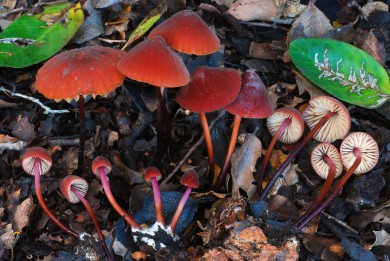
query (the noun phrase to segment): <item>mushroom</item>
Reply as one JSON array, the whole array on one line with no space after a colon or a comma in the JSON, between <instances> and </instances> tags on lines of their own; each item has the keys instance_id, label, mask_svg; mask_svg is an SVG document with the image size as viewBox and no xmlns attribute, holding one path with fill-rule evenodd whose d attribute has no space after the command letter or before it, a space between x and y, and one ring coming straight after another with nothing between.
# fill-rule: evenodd
<instances>
[{"instance_id":1,"label":"mushroom","mask_svg":"<svg viewBox=\"0 0 390 261\"><path fill-rule=\"evenodd\" d=\"M225 180L226 175L231 163L231 157L234 151L242 118L265 118L271 115L274 111L270 98L267 93L266 87L254 70L249 70L243 73L241 77L242 82L241 85L241 89L238 95L234 101L225 107L226 110L235 116L234 119L231 137L225 161L218 179L217 187L221 186Z\"/></svg>"},{"instance_id":2,"label":"mushroom","mask_svg":"<svg viewBox=\"0 0 390 261\"><path fill-rule=\"evenodd\" d=\"M176 98L176 102L183 107L193 112L199 113L208 153L210 168L210 173L214 174L214 155L212 142L209 127L205 113L214 111L222 108L234 101L240 91L241 81L240 75L237 70L225 68L213 68L204 66L200 66L194 70L191 76L191 82L187 85L181 88L177 93Z\"/></svg>"},{"instance_id":3,"label":"mushroom","mask_svg":"<svg viewBox=\"0 0 390 261\"><path fill-rule=\"evenodd\" d=\"M318 141L323 142L332 142L338 139L344 138L348 133L351 125L349 112L345 106L341 102L334 98L327 96L317 96L309 101L309 104L302 114L305 121L309 126L311 130L303 140L289 156L279 168L267 185L260 197L260 200L263 200L278 178L295 157L312 137Z\"/></svg>"},{"instance_id":4,"label":"mushroom","mask_svg":"<svg viewBox=\"0 0 390 261\"><path fill-rule=\"evenodd\" d=\"M162 204L160 191L158 183L158 179L162 176L160 172L157 168L153 167L148 167L145 172L145 173L144 177L145 181L151 181L153 190L155 208L156 212L156 219L158 223L159 221L164 228L166 226L162 210Z\"/></svg>"},{"instance_id":5,"label":"mushroom","mask_svg":"<svg viewBox=\"0 0 390 261\"><path fill-rule=\"evenodd\" d=\"M312 204L307 210L303 216L295 223L298 230L301 230L303 226L300 224L312 211L316 209L321 202L329 191L334 180L336 178L340 175L343 169L343 164L339 153L337 148L333 145L329 143L319 143L313 150L311 154L311 164L314 170L321 178L325 179L325 182L322 187L321 190Z\"/></svg>"},{"instance_id":6,"label":"mushroom","mask_svg":"<svg viewBox=\"0 0 390 261\"><path fill-rule=\"evenodd\" d=\"M22 157L22 167L25 172L30 175L34 175L36 195L39 203L44 212L46 213L52 222L62 229L66 233L72 237L79 238L78 234L68 227L61 222L51 211L48 207L42 195L40 183L40 176L44 175L48 172L52 165L52 161L51 157L48 152L44 148L40 147L33 147L26 150Z\"/></svg>"},{"instance_id":7,"label":"mushroom","mask_svg":"<svg viewBox=\"0 0 390 261\"><path fill-rule=\"evenodd\" d=\"M120 73L116 67L117 62L121 59L125 52L111 48L99 46L91 46L87 47L69 50L56 55L47 61L37 72L35 85L36 89L48 99L53 99L57 101L63 99L69 102L73 99L77 100L79 107L80 128L79 131L80 136L78 166L78 172L80 176L84 168L83 164L84 154L85 132L85 107L84 96L91 95L94 97L98 95L106 95L122 84L125 77Z\"/></svg>"},{"instance_id":8,"label":"mushroom","mask_svg":"<svg viewBox=\"0 0 390 261\"><path fill-rule=\"evenodd\" d=\"M283 107L275 110L273 114L267 118L267 127L269 131L273 137L268 147L264 156L259 174L259 181L257 186L257 190L260 194L262 187L262 183L264 178L264 174L270 157L273 149L275 145L278 140L283 143L287 144L291 144L296 142L302 137L304 129L304 121L299 111L293 108Z\"/></svg>"},{"instance_id":9,"label":"mushroom","mask_svg":"<svg viewBox=\"0 0 390 261\"><path fill-rule=\"evenodd\" d=\"M191 192L192 188L196 188L195 189L199 188L199 183L198 176L197 172L193 170L189 170L184 173L180 180L181 184L187 187L180 201L168 228L170 228L172 232L174 232L182 212Z\"/></svg>"},{"instance_id":10,"label":"mushroom","mask_svg":"<svg viewBox=\"0 0 390 261\"><path fill-rule=\"evenodd\" d=\"M159 102L157 109L157 151L154 158L153 163L159 162L169 143L171 126L171 121L164 100L165 88L181 87L187 84L190 80L190 75L181 58L171 49L167 46L164 39L160 35L146 40L137 45L133 48L118 62L117 66L120 72L129 78L134 80L152 85L161 89L156 91Z\"/></svg>"},{"instance_id":11,"label":"mushroom","mask_svg":"<svg viewBox=\"0 0 390 261\"><path fill-rule=\"evenodd\" d=\"M163 37L169 46L175 50L186 54L205 55L210 54L218 50L220 45L220 40L216 35L200 17L194 12L190 10L183 10L178 12L152 30L149 35L148 38L159 36Z\"/></svg>"},{"instance_id":12,"label":"mushroom","mask_svg":"<svg viewBox=\"0 0 390 261\"><path fill-rule=\"evenodd\" d=\"M109 251L105 241L105 238L102 232L98 221L91 206L85 198L88 190L88 184L86 180L78 176L73 175L69 175L62 180L60 184L60 189L65 198L71 203L77 203L81 201L84 205L93 222L100 240L103 248L107 256L108 260L112 260L112 258Z\"/></svg>"},{"instance_id":13,"label":"mushroom","mask_svg":"<svg viewBox=\"0 0 390 261\"><path fill-rule=\"evenodd\" d=\"M92 171L96 176L100 178L103 186L103 188L107 198L114 209L126 222L131 228L136 229L141 229L140 225L136 222L136 220L119 205L115 199L111 191L109 183L107 176L107 174L111 172L112 168L111 163L105 157L99 156L93 160L92 165Z\"/></svg>"},{"instance_id":14,"label":"mushroom","mask_svg":"<svg viewBox=\"0 0 390 261\"><path fill-rule=\"evenodd\" d=\"M362 132L356 132L350 134L345 138L341 144L340 148L340 152L341 158L344 166L348 169L344 175L320 206L313 210L309 216L300 223L301 228L305 226L310 220L321 212L325 208L326 208L333 199L340 191L345 184L352 175L353 173L357 175L361 174L366 173L371 170L375 167L378 161L379 157L379 149L377 144L373 138L366 133Z\"/></svg>"}]
</instances>

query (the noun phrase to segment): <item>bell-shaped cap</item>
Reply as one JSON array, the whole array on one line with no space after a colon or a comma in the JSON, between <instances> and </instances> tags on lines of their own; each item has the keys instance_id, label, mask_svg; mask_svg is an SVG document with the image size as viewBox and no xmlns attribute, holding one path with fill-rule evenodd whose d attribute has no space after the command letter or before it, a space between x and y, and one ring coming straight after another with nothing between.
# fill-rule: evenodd
<instances>
[{"instance_id":1,"label":"bell-shaped cap","mask_svg":"<svg viewBox=\"0 0 390 261\"><path fill-rule=\"evenodd\" d=\"M98 156L93 160L92 165L92 172L98 177L100 177L100 174L98 170L100 167L104 167L106 174L108 174L111 172L112 168L112 166L108 159L102 156Z\"/></svg>"},{"instance_id":2,"label":"bell-shaped cap","mask_svg":"<svg viewBox=\"0 0 390 261\"><path fill-rule=\"evenodd\" d=\"M170 88L183 86L189 83L190 79L190 75L181 58L171 49L167 45L162 37L156 36L140 43L133 48L121 59L117 65L120 72L131 79L158 87Z\"/></svg>"},{"instance_id":3,"label":"bell-shaped cap","mask_svg":"<svg viewBox=\"0 0 390 261\"><path fill-rule=\"evenodd\" d=\"M161 177L162 176L160 171L155 167L148 167L145 172L144 176L144 180L147 181L148 181L153 178L156 178L158 181Z\"/></svg>"},{"instance_id":4,"label":"bell-shaped cap","mask_svg":"<svg viewBox=\"0 0 390 261\"><path fill-rule=\"evenodd\" d=\"M180 183L185 186L193 188L199 188L199 183L198 174L196 171L192 170L187 170L183 175L180 180Z\"/></svg>"},{"instance_id":5,"label":"bell-shaped cap","mask_svg":"<svg viewBox=\"0 0 390 261\"><path fill-rule=\"evenodd\" d=\"M341 159L338 149L333 145L329 143L319 143L313 150L311 154L311 164L314 170L321 178L326 179L329 173L330 167L326 161L325 162L324 157L325 155L330 158L335 165L336 167L335 178L336 178L341 174L343 169L343 165Z\"/></svg>"},{"instance_id":6,"label":"bell-shaped cap","mask_svg":"<svg viewBox=\"0 0 390 261\"><path fill-rule=\"evenodd\" d=\"M52 165L52 159L50 155L47 150L41 147L33 147L28 149L27 149L25 153L23 154L22 159L21 161L23 170L28 174L33 175L35 175L34 169L35 159L39 158L40 162L40 175L43 175L47 173L50 169Z\"/></svg>"},{"instance_id":7,"label":"bell-shaped cap","mask_svg":"<svg viewBox=\"0 0 390 261\"><path fill-rule=\"evenodd\" d=\"M270 116L274 111L271 100L267 92L265 85L255 71L251 70L243 73L241 77L242 82L240 91L238 95L234 101L225 107L227 111L235 115L245 118L265 118Z\"/></svg>"},{"instance_id":8,"label":"bell-shaped cap","mask_svg":"<svg viewBox=\"0 0 390 261\"><path fill-rule=\"evenodd\" d=\"M186 54L205 55L213 53L219 49L220 45L220 40L216 35L200 17L194 12L190 10L184 10L177 13L159 25L150 32L149 37L150 38L157 36L163 37L169 46L175 50Z\"/></svg>"},{"instance_id":9,"label":"bell-shaped cap","mask_svg":"<svg viewBox=\"0 0 390 261\"><path fill-rule=\"evenodd\" d=\"M71 203L76 203L80 202L80 200L71 189L71 187L75 188L83 197L87 194L88 188L89 187L87 181L81 177L73 175L68 175L70 176L67 176L63 179L62 180L60 184L60 189L65 198Z\"/></svg>"},{"instance_id":10,"label":"bell-shaped cap","mask_svg":"<svg viewBox=\"0 0 390 261\"><path fill-rule=\"evenodd\" d=\"M287 144L291 144L297 141L302 137L304 130L304 121L299 111L293 108L287 107L283 107L274 111L272 115L267 118L267 127L272 136L273 136L286 119L290 119L290 123L285 129L278 139L281 142Z\"/></svg>"},{"instance_id":11,"label":"bell-shaped cap","mask_svg":"<svg viewBox=\"0 0 390 261\"><path fill-rule=\"evenodd\" d=\"M216 68L201 66L194 70L189 84L181 88L176 95L176 100L179 105L191 111L201 113L211 112L222 108L234 101L240 91L241 79L239 72L236 70L228 68Z\"/></svg>"},{"instance_id":12,"label":"bell-shaped cap","mask_svg":"<svg viewBox=\"0 0 390 261\"><path fill-rule=\"evenodd\" d=\"M80 95L84 96L91 95L94 97L97 95L105 95L112 91L123 83L125 76L120 73L116 66L118 61L124 56L125 52L111 48L99 46L91 46L87 47L69 50L56 55L47 61L37 72L35 86L36 90L43 94L46 98L58 100L64 99L68 101L74 99L78 99Z\"/></svg>"}]
</instances>

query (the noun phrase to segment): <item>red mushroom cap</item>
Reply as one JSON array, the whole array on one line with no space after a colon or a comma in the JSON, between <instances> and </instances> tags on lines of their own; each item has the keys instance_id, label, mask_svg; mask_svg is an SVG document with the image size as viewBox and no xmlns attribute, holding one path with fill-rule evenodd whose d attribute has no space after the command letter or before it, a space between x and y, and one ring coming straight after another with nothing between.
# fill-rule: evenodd
<instances>
[{"instance_id":1,"label":"red mushroom cap","mask_svg":"<svg viewBox=\"0 0 390 261\"><path fill-rule=\"evenodd\" d=\"M99 174L98 170L100 167L104 167L106 174L110 173L112 169L112 166L108 159L102 156L98 156L93 160L92 165L92 171L96 176L100 177L100 172Z\"/></svg>"},{"instance_id":2,"label":"red mushroom cap","mask_svg":"<svg viewBox=\"0 0 390 261\"><path fill-rule=\"evenodd\" d=\"M104 95L112 91L123 83L125 76L120 73L116 66L117 62L124 56L125 52L111 48L99 46L91 46L82 48L69 50L56 55L50 59L38 70L35 84L36 90L43 94L47 98L58 100L64 99L69 101L72 99L78 99L80 94L83 96L90 95L94 96L99 95Z\"/></svg>"},{"instance_id":3,"label":"red mushroom cap","mask_svg":"<svg viewBox=\"0 0 390 261\"><path fill-rule=\"evenodd\" d=\"M179 90L176 96L176 102L183 107L194 112L199 112L204 113L214 111L222 108L234 101L240 91L241 79L239 72L237 70L226 68L213 68L204 66L200 66L194 70L190 83Z\"/></svg>"},{"instance_id":4,"label":"red mushroom cap","mask_svg":"<svg viewBox=\"0 0 390 261\"><path fill-rule=\"evenodd\" d=\"M280 136L278 140L286 144L291 144L297 141L302 137L304 130L304 121L299 111L293 108L287 107L283 107L274 111L272 115L267 118L267 127L272 136L273 136L286 119L291 119L291 124L289 124Z\"/></svg>"},{"instance_id":5,"label":"red mushroom cap","mask_svg":"<svg viewBox=\"0 0 390 261\"><path fill-rule=\"evenodd\" d=\"M168 45L177 51L188 54L203 55L211 54L219 49L220 45L220 40L216 35L200 17L194 12L190 10L184 10L177 13L159 25L150 32L149 37L160 36L164 38Z\"/></svg>"},{"instance_id":6,"label":"red mushroom cap","mask_svg":"<svg viewBox=\"0 0 390 261\"><path fill-rule=\"evenodd\" d=\"M145 172L144 177L145 181L149 181L152 178L157 178L157 180L161 177L161 173L157 168L153 167L148 167Z\"/></svg>"},{"instance_id":7,"label":"red mushroom cap","mask_svg":"<svg viewBox=\"0 0 390 261\"><path fill-rule=\"evenodd\" d=\"M235 115L246 118L265 118L271 115L274 111L271 101L266 88L264 84L254 70L250 70L243 73L241 77L242 82L241 85L241 89L236 99L232 103L225 107L227 111Z\"/></svg>"},{"instance_id":8,"label":"red mushroom cap","mask_svg":"<svg viewBox=\"0 0 390 261\"><path fill-rule=\"evenodd\" d=\"M180 183L185 186L193 188L199 188L199 181L197 172L193 170L189 170L184 173L180 180Z\"/></svg>"},{"instance_id":9,"label":"red mushroom cap","mask_svg":"<svg viewBox=\"0 0 390 261\"><path fill-rule=\"evenodd\" d=\"M72 185L75 189L77 189L84 197L87 193L88 189L88 182L84 179L81 177L73 175L68 175L70 176L67 176L63 179L62 180L60 184L60 189L65 198L71 203L78 203L80 200L71 190Z\"/></svg>"},{"instance_id":10,"label":"red mushroom cap","mask_svg":"<svg viewBox=\"0 0 390 261\"><path fill-rule=\"evenodd\" d=\"M190 81L190 75L181 58L171 49L166 45L165 40L161 37L157 36L146 40L137 45L132 49L121 59L117 65L120 72L130 78L137 81L147 83L154 86L168 88L184 86Z\"/></svg>"},{"instance_id":11,"label":"red mushroom cap","mask_svg":"<svg viewBox=\"0 0 390 261\"><path fill-rule=\"evenodd\" d=\"M50 155L47 150L41 147L33 147L28 149L27 149L23 156L22 157L22 167L25 172L31 175L34 175L34 163L36 158L38 158L41 160L40 169L40 175L44 175L48 172L52 165L52 159Z\"/></svg>"}]
</instances>

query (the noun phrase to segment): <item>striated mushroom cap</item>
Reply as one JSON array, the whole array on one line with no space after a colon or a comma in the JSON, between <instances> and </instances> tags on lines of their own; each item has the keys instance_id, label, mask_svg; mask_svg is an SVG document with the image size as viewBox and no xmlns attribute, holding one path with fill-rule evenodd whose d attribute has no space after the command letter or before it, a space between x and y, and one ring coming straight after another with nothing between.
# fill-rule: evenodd
<instances>
[{"instance_id":1,"label":"striated mushroom cap","mask_svg":"<svg viewBox=\"0 0 390 261\"><path fill-rule=\"evenodd\" d=\"M189 170L184 173L180 180L180 183L184 186L190 187L193 188L199 188L199 183L198 174L197 172L193 170Z\"/></svg>"},{"instance_id":2,"label":"striated mushroom cap","mask_svg":"<svg viewBox=\"0 0 390 261\"><path fill-rule=\"evenodd\" d=\"M98 177L100 177L100 174L98 170L100 167L104 167L106 174L108 174L111 172L112 168L112 166L108 159L102 156L98 156L93 160L92 165L92 172Z\"/></svg>"},{"instance_id":3,"label":"striated mushroom cap","mask_svg":"<svg viewBox=\"0 0 390 261\"><path fill-rule=\"evenodd\" d=\"M87 195L88 187L89 187L87 181L81 177L73 175L68 175L70 176L67 176L63 179L62 180L60 184L60 189L65 198L71 203L76 203L80 202L80 200L71 189L71 187L73 187L83 196Z\"/></svg>"},{"instance_id":4,"label":"striated mushroom cap","mask_svg":"<svg viewBox=\"0 0 390 261\"><path fill-rule=\"evenodd\" d=\"M304 130L304 121L299 111L293 108L284 107L276 110L272 115L267 118L267 127L272 136L273 136L286 119L290 119L291 122L286 128L280 136L278 140L283 143L287 144L291 144L297 141L302 137Z\"/></svg>"},{"instance_id":5,"label":"striated mushroom cap","mask_svg":"<svg viewBox=\"0 0 390 261\"><path fill-rule=\"evenodd\" d=\"M184 10L175 14L152 30L150 33L148 38L159 36L163 37L169 46L175 50L186 54L205 55L213 53L219 49L220 45L220 40L216 35L200 17L194 12L190 10Z\"/></svg>"},{"instance_id":6,"label":"striated mushroom cap","mask_svg":"<svg viewBox=\"0 0 390 261\"><path fill-rule=\"evenodd\" d=\"M30 175L34 175L34 168L35 160L36 158L40 159L40 175L43 175L47 173L50 169L52 165L52 159L50 155L47 150L41 147L33 147L28 149L27 149L25 153L23 154L21 162L22 163L22 167L25 172Z\"/></svg>"},{"instance_id":7,"label":"striated mushroom cap","mask_svg":"<svg viewBox=\"0 0 390 261\"><path fill-rule=\"evenodd\" d=\"M341 159L338 149L333 145L329 143L319 143L313 150L311 154L311 164L316 173L321 177L321 178L326 179L329 173L330 168L326 161L323 159L324 155L326 155L332 160L336 167L335 178L336 178L341 174L343 169L343 165Z\"/></svg>"}]
</instances>

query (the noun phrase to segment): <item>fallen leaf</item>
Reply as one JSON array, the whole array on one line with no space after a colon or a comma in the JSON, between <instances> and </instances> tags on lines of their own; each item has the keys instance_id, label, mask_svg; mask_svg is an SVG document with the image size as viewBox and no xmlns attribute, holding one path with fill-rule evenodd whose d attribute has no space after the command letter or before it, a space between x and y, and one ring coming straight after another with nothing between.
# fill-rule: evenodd
<instances>
[{"instance_id":1,"label":"fallen leaf","mask_svg":"<svg viewBox=\"0 0 390 261\"><path fill-rule=\"evenodd\" d=\"M0 108L16 108L17 105L15 103L11 103L4 101L0 99Z\"/></svg>"},{"instance_id":2,"label":"fallen leaf","mask_svg":"<svg viewBox=\"0 0 390 261\"><path fill-rule=\"evenodd\" d=\"M357 213L353 215L352 215L350 220L351 226L355 226L360 228L364 228L370 223L374 222L378 222L384 224L389 224L390 222L390 207L385 207L387 208L380 209L379 211L373 210L368 210Z\"/></svg>"},{"instance_id":3,"label":"fallen leaf","mask_svg":"<svg viewBox=\"0 0 390 261\"><path fill-rule=\"evenodd\" d=\"M379 231L373 231L373 234L374 232L376 238L375 242L371 245L370 245L368 249L370 250L374 247L379 246L390 246L390 234L386 231L383 229Z\"/></svg>"},{"instance_id":4,"label":"fallen leaf","mask_svg":"<svg viewBox=\"0 0 390 261\"><path fill-rule=\"evenodd\" d=\"M23 116L18 119L18 120L13 122L10 124L10 128L12 129L11 133L20 139L20 140L28 142L33 140L36 136L36 132L34 130L34 125L29 123L28 118Z\"/></svg>"},{"instance_id":5,"label":"fallen leaf","mask_svg":"<svg viewBox=\"0 0 390 261\"><path fill-rule=\"evenodd\" d=\"M16 234L14 232L12 228L12 224L7 224L5 227L0 230L0 244L4 245L4 248L8 249L12 249L15 243L16 238Z\"/></svg>"},{"instance_id":6,"label":"fallen leaf","mask_svg":"<svg viewBox=\"0 0 390 261\"><path fill-rule=\"evenodd\" d=\"M237 19L243 21L248 21L257 20L268 21L268 22L272 21L272 18L279 18L279 9L274 0L239 0L232 4L226 13L232 15Z\"/></svg>"},{"instance_id":7,"label":"fallen leaf","mask_svg":"<svg viewBox=\"0 0 390 261\"><path fill-rule=\"evenodd\" d=\"M375 2L369 2L365 5L363 6L361 10L364 17L368 17L369 15L375 11L381 11L388 12L389 8L390 7L386 4L382 2L378 1L373 1Z\"/></svg>"},{"instance_id":8,"label":"fallen leaf","mask_svg":"<svg viewBox=\"0 0 390 261\"><path fill-rule=\"evenodd\" d=\"M312 99L318 96L327 95L323 90L310 82L299 74L297 74L296 77L296 82L298 87L299 93L299 95L302 95L306 90L309 94L311 99Z\"/></svg>"},{"instance_id":9,"label":"fallen leaf","mask_svg":"<svg viewBox=\"0 0 390 261\"><path fill-rule=\"evenodd\" d=\"M13 216L14 216L14 222L15 226L14 226L16 231L22 231L23 228L29 225L29 223L30 217L35 208L32 197L28 197L18 206L17 207L15 212Z\"/></svg>"},{"instance_id":10,"label":"fallen leaf","mask_svg":"<svg viewBox=\"0 0 390 261\"><path fill-rule=\"evenodd\" d=\"M294 220L298 218L298 211L294 203L289 199L281 195L276 195L270 199L268 203L269 209L271 211L278 214L278 221L282 221L289 220L293 219Z\"/></svg>"},{"instance_id":11,"label":"fallen leaf","mask_svg":"<svg viewBox=\"0 0 390 261\"><path fill-rule=\"evenodd\" d=\"M272 43L268 42L251 42L251 44L249 50L249 56L252 57L260 59L267 59L271 60L280 59L283 55L283 51L276 50L272 48Z\"/></svg>"},{"instance_id":12,"label":"fallen leaf","mask_svg":"<svg viewBox=\"0 0 390 261\"><path fill-rule=\"evenodd\" d=\"M72 147L65 151L62 156L59 160L58 163L63 164L65 164L67 173L69 175L73 173L78 167L78 155L79 151L77 147Z\"/></svg>"},{"instance_id":13,"label":"fallen leaf","mask_svg":"<svg viewBox=\"0 0 390 261\"><path fill-rule=\"evenodd\" d=\"M358 28L356 33L355 40L355 45L368 53L372 56L383 66L384 66L386 59L386 52L383 43L379 42L378 40L371 30L367 32Z\"/></svg>"}]
</instances>

